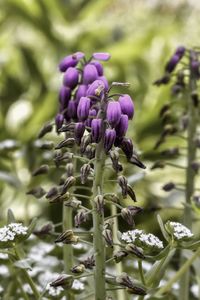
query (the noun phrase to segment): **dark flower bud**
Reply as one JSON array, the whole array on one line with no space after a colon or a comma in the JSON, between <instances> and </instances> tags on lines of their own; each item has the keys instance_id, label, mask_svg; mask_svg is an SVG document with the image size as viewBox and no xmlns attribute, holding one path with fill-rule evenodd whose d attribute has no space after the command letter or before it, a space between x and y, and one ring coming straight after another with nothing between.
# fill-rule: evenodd
<instances>
[{"instance_id":1,"label":"dark flower bud","mask_svg":"<svg viewBox=\"0 0 200 300\"><path fill-rule=\"evenodd\" d=\"M132 155L132 156L129 160L130 163L135 165L143 169L146 169L146 166L140 161L136 155Z\"/></svg>"},{"instance_id":2,"label":"dark flower bud","mask_svg":"<svg viewBox=\"0 0 200 300\"><path fill-rule=\"evenodd\" d=\"M95 66L97 70L98 74L98 76L102 76L103 74L103 68L102 64L97 61L92 61L91 64Z\"/></svg>"},{"instance_id":3,"label":"dark flower bud","mask_svg":"<svg viewBox=\"0 0 200 300\"><path fill-rule=\"evenodd\" d=\"M103 233L103 235L108 246L113 247L113 237L112 230L108 229L104 229L102 235Z\"/></svg>"},{"instance_id":4,"label":"dark flower bud","mask_svg":"<svg viewBox=\"0 0 200 300\"><path fill-rule=\"evenodd\" d=\"M124 114L122 114L120 118L119 122L116 127L115 129L118 137L122 137L126 134L128 127L128 116Z\"/></svg>"},{"instance_id":5,"label":"dark flower bud","mask_svg":"<svg viewBox=\"0 0 200 300\"><path fill-rule=\"evenodd\" d=\"M70 195L68 191L67 194L66 192L63 196L63 194L59 194L56 196L49 199L49 203L52 204L58 203L62 203L70 198Z\"/></svg>"},{"instance_id":6,"label":"dark flower bud","mask_svg":"<svg viewBox=\"0 0 200 300\"><path fill-rule=\"evenodd\" d=\"M127 274L128 273L123 272L122 274L116 277L116 282L121 285L129 288L133 288L134 286L134 284L132 280Z\"/></svg>"},{"instance_id":7,"label":"dark flower bud","mask_svg":"<svg viewBox=\"0 0 200 300\"><path fill-rule=\"evenodd\" d=\"M165 104L161 107L160 112L160 117L162 117L164 113L170 109L170 104L166 103L168 104Z\"/></svg>"},{"instance_id":8,"label":"dark flower bud","mask_svg":"<svg viewBox=\"0 0 200 300\"><path fill-rule=\"evenodd\" d=\"M68 87L72 89L78 84L79 74L78 70L76 68L70 67L66 70L66 71L63 78L63 84Z\"/></svg>"},{"instance_id":9,"label":"dark flower bud","mask_svg":"<svg viewBox=\"0 0 200 300\"><path fill-rule=\"evenodd\" d=\"M124 257L126 257L128 255L127 251L121 250L120 250L114 253L114 259L116 263L118 263L122 261Z\"/></svg>"},{"instance_id":10,"label":"dark flower bud","mask_svg":"<svg viewBox=\"0 0 200 300\"><path fill-rule=\"evenodd\" d=\"M81 167L80 171L81 177L81 183L84 184L85 184L87 180L89 175L90 175L91 168L89 164L85 164Z\"/></svg>"},{"instance_id":11,"label":"dark flower bud","mask_svg":"<svg viewBox=\"0 0 200 300\"><path fill-rule=\"evenodd\" d=\"M94 200L96 211L101 215L103 215L104 211L104 197L101 195L97 195Z\"/></svg>"},{"instance_id":12,"label":"dark flower bud","mask_svg":"<svg viewBox=\"0 0 200 300\"><path fill-rule=\"evenodd\" d=\"M113 168L116 172L119 172L123 170L123 168L121 164L119 162L119 154L117 150L113 150L109 152L109 155L111 159Z\"/></svg>"},{"instance_id":13,"label":"dark flower bud","mask_svg":"<svg viewBox=\"0 0 200 300\"><path fill-rule=\"evenodd\" d=\"M182 58L184 54L186 49L185 48L184 46L179 46L176 50L175 54L177 55L181 58Z\"/></svg>"},{"instance_id":14,"label":"dark flower bud","mask_svg":"<svg viewBox=\"0 0 200 300\"><path fill-rule=\"evenodd\" d=\"M91 130L92 137L92 141L96 143L97 143L101 140L102 134L102 119L93 119L91 123L91 127L92 131Z\"/></svg>"},{"instance_id":15,"label":"dark flower bud","mask_svg":"<svg viewBox=\"0 0 200 300\"><path fill-rule=\"evenodd\" d=\"M115 101L110 101L107 106L106 112L106 116L109 123L112 127L116 127L116 126L119 122L122 112L121 113L121 108L119 102Z\"/></svg>"},{"instance_id":16,"label":"dark flower bud","mask_svg":"<svg viewBox=\"0 0 200 300\"><path fill-rule=\"evenodd\" d=\"M46 192L43 188L39 186L39 187L34 188L30 190L25 194L29 195L33 195L35 198L39 199L43 197L46 193Z\"/></svg>"},{"instance_id":17,"label":"dark flower bud","mask_svg":"<svg viewBox=\"0 0 200 300\"><path fill-rule=\"evenodd\" d=\"M58 195L58 188L56 187L52 187L46 195L47 200L48 199L53 198Z\"/></svg>"},{"instance_id":18,"label":"dark flower bud","mask_svg":"<svg viewBox=\"0 0 200 300\"><path fill-rule=\"evenodd\" d=\"M196 174L197 174L200 168L200 162L195 161L194 160L191 164L192 169L194 170Z\"/></svg>"},{"instance_id":19,"label":"dark flower bud","mask_svg":"<svg viewBox=\"0 0 200 300\"><path fill-rule=\"evenodd\" d=\"M129 244L127 245L126 245L125 249L127 249L125 250L129 252L128 253L132 254L141 259L145 259L145 256L144 256L142 248L137 247L133 244Z\"/></svg>"},{"instance_id":20,"label":"dark flower bud","mask_svg":"<svg viewBox=\"0 0 200 300\"><path fill-rule=\"evenodd\" d=\"M83 72L83 83L85 84L89 84L95 81L98 77L98 73L96 67L92 64L88 64L86 65L85 66Z\"/></svg>"},{"instance_id":21,"label":"dark flower bud","mask_svg":"<svg viewBox=\"0 0 200 300\"><path fill-rule=\"evenodd\" d=\"M128 116L129 119L132 119L134 115L134 106L133 102L131 98L128 94L125 94L119 97L119 101L121 108L122 113Z\"/></svg>"},{"instance_id":22,"label":"dark flower bud","mask_svg":"<svg viewBox=\"0 0 200 300\"><path fill-rule=\"evenodd\" d=\"M68 104L67 110L64 114L64 116L66 120L67 121L68 121L72 118L76 118L77 114L77 104L74 100L70 100Z\"/></svg>"},{"instance_id":23,"label":"dark flower bud","mask_svg":"<svg viewBox=\"0 0 200 300\"><path fill-rule=\"evenodd\" d=\"M106 61L110 59L111 55L109 53L103 52L101 53L93 53L92 57L97 60Z\"/></svg>"},{"instance_id":24,"label":"dark flower bud","mask_svg":"<svg viewBox=\"0 0 200 300\"><path fill-rule=\"evenodd\" d=\"M195 60L192 60L191 64L191 68L193 76L197 79L199 79L200 75L200 67L199 69L200 65L199 61Z\"/></svg>"},{"instance_id":25,"label":"dark flower bud","mask_svg":"<svg viewBox=\"0 0 200 300\"><path fill-rule=\"evenodd\" d=\"M199 101L199 96L197 92L195 91L194 90L191 94L191 98L195 107L198 107Z\"/></svg>"},{"instance_id":26,"label":"dark flower bud","mask_svg":"<svg viewBox=\"0 0 200 300\"><path fill-rule=\"evenodd\" d=\"M59 243L61 242L65 244L74 244L78 243L79 239L79 237L74 235L74 232L71 230L66 230L66 231L60 234L55 241L55 243Z\"/></svg>"},{"instance_id":27,"label":"dark flower bud","mask_svg":"<svg viewBox=\"0 0 200 300\"><path fill-rule=\"evenodd\" d=\"M81 139L81 142L80 147L81 153L84 153L86 149L86 148L92 141L91 136L89 133L88 135L84 135Z\"/></svg>"},{"instance_id":28,"label":"dark flower bud","mask_svg":"<svg viewBox=\"0 0 200 300\"><path fill-rule=\"evenodd\" d=\"M81 262L85 267L87 269L93 269L94 265L95 267L95 262L94 255L93 255L89 257L88 257L84 260L81 261Z\"/></svg>"},{"instance_id":29,"label":"dark flower bud","mask_svg":"<svg viewBox=\"0 0 200 300\"><path fill-rule=\"evenodd\" d=\"M95 156L95 147L91 146L93 145L88 145L85 150L85 154L88 159L93 159Z\"/></svg>"},{"instance_id":30,"label":"dark flower bud","mask_svg":"<svg viewBox=\"0 0 200 300\"><path fill-rule=\"evenodd\" d=\"M138 295L146 295L147 294L145 289L143 288L145 287L137 286L136 285L132 288L128 288L127 291L128 293Z\"/></svg>"},{"instance_id":31,"label":"dark flower bud","mask_svg":"<svg viewBox=\"0 0 200 300\"><path fill-rule=\"evenodd\" d=\"M85 131L85 127L84 123L80 122L76 123L74 130L74 133L75 139L78 145L79 145L83 136Z\"/></svg>"},{"instance_id":32,"label":"dark flower bud","mask_svg":"<svg viewBox=\"0 0 200 300\"><path fill-rule=\"evenodd\" d=\"M80 207L81 204L82 206L82 202L76 199L71 199L73 200L70 200L64 203L65 206L73 208L77 208L76 209Z\"/></svg>"},{"instance_id":33,"label":"dark flower bud","mask_svg":"<svg viewBox=\"0 0 200 300\"><path fill-rule=\"evenodd\" d=\"M64 121L64 116L61 114L57 114L55 118L56 129L57 131L57 133L62 126Z\"/></svg>"},{"instance_id":34,"label":"dark flower bud","mask_svg":"<svg viewBox=\"0 0 200 300\"><path fill-rule=\"evenodd\" d=\"M65 125L63 125L61 129L60 128L59 132L73 132L75 128L75 125L77 124L70 122L72 123L69 123Z\"/></svg>"},{"instance_id":35,"label":"dark flower bud","mask_svg":"<svg viewBox=\"0 0 200 300\"><path fill-rule=\"evenodd\" d=\"M89 87L87 91L87 96L90 97L94 96L99 97L102 95L105 90L105 85L103 81L101 80L95 80Z\"/></svg>"},{"instance_id":36,"label":"dark flower bud","mask_svg":"<svg viewBox=\"0 0 200 300\"><path fill-rule=\"evenodd\" d=\"M62 141L57 145L56 145L55 149L60 149L64 147L67 147L72 148L74 146L75 140L74 138L69 138L67 139Z\"/></svg>"},{"instance_id":37,"label":"dark flower bud","mask_svg":"<svg viewBox=\"0 0 200 300\"><path fill-rule=\"evenodd\" d=\"M170 182L166 184L162 187L163 190L167 192L172 190L177 186L172 182Z\"/></svg>"},{"instance_id":38,"label":"dark flower bud","mask_svg":"<svg viewBox=\"0 0 200 300\"><path fill-rule=\"evenodd\" d=\"M173 71L176 67L178 63L180 60L180 56L178 54L174 54L166 65L165 67L165 71L169 73L173 72Z\"/></svg>"},{"instance_id":39,"label":"dark flower bud","mask_svg":"<svg viewBox=\"0 0 200 300\"><path fill-rule=\"evenodd\" d=\"M179 152L179 148L177 147L172 147L174 148L170 148L165 150L161 152L162 155L167 156L176 156L180 154Z\"/></svg>"},{"instance_id":40,"label":"dark flower bud","mask_svg":"<svg viewBox=\"0 0 200 300\"><path fill-rule=\"evenodd\" d=\"M91 127L92 120L96 117L97 113L97 110L95 109L90 109L89 111L88 118L85 122L85 124L87 127Z\"/></svg>"},{"instance_id":41,"label":"dark flower bud","mask_svg":"<svg viewBox=\"0 0 200 300\"><path fill-rule=\"evenodd\" d=\"M164 137L167 135L172 135L176 133L177 132L177 128L174 126L170 124L167 124L164 128L162 135Z\"/></svg>"},{"instance_id":42,"label":"dark flower bud","mask_svg":"<svg viewBox=\"0 0 200 300\"><path fill-rule=\"evenodd\" d=\"M76 93L75 98L78 102L79 101L81 97L85 97L86 95L86 91L87 93L88 86L84 84L80 84L82 85L79 85L77 90Z\"/></svg>"},{"instance_id":43,"label":"dark flower bud","mask_svg":"<svg viewBox=\"0 0 200 300\"><path fill-rule=\"evenodd\" d=\"M135 193L132 188L128 183L127 188L127 192L128 194L134 202L136 202L136 200L137 202Z\"/></svg>"},{"instance_id":44,"label":"dark flower bud","mask_svg":"<svg viewBox=\"0 0 200 300\"><path fill-rule=\"evenodd\" d=\"M39 229L36 230L35 229L33 233L37 236L41 236L51 234L54 230L53 224L50 222L44 225Z\"/></svg>"},{"instance_id":45,"label":"dark flower bud","mask_svg":"<svg viewBox=\"0 0 200 300\"><path fill-rule=\"evenodd\" d=\"M133 153L133 147L132 140L127 138L123 138L121 142L121 143L120 147L125 154L128 160L129 159L132 157Z\"/></svg>"},{"instance_id":46,"label":"dark flower bud","mask_svg":"<svg viewBox=\"0 0 200 300\"><path fill-rule=\"evenodd\" d=\"M60 90L59 97L60 107L60 111L62 111L66 109L68 105L69 101L71 97L71 89L68 87L62 86Z\"/></svg>"},{"instance_id":47,"label":"dark flower bud","mask_svg":"<svg viewBox=\"0 0 200 300\"><path fill-rule=\"evenodd\" d=\"M177 95L182 91L183 87L182 85L175 83L177 84L175 84L172 86L171 91L172 95Z\"/></svg>"},{"instance_id":48,"label":"dark flower bud","mask_svg":"<svg viewBox=\"0 0 200 300\"><path fill-rule=\"evenodd\" d=\"M86 97L81 97L81 98L78 105L77 110L77 115L79 119L79 120L83 121L87 119L89 114L89 111L91 103L90 99Z\"/></svg>"},{"instance_id":49,"label":"dark flower bud","mask_svg":"<svg viewBox=\"0 0 200 300\"><path fill-rule=\"evenodd\" d=\"M76 214L74 218L75 226L75 227L79 227L81 224L87 221L87 217L88 213L87 211L82 209L83 210L81 210Z\"/></svg>"},{"instance_id":50,"label":"dark flower bud","mask_svg":"<svg viewBox=\"0 0 200 300\"><path fill-rule=\"evenodd\" d=\"M135 223L132 215L128 208L123 208L121 211L121 216L130 226L134 226L135 228Z\"/></svg>"},{"instance_id":51,"label":"dark flower bud","mask_svg":"<svg viewBox=\"0 0 200 300\"><path fill-rule=\"evenodd\" d=\"M110 152L109 151L112 147L115 141L116 137L116 133L115 129L108 129L110 128L106 129L104 137L104 148L106 153Z\"/></svg>"},{"instance_id":52,"label":"dark flower bud","mask_svg":"<svg viewBox=\"0 0 200 300\"><path fill-rule=\"evenodd\" d=\"M49 166L45 164L46 165L43 165L41 166L32 173L32 176L36 176L40 175L47 174L49 170Z\"/></svg>"},{"instance_id":53,"label":"dark flower bud","mask_svg":"<svg viewBox=\"0 0 200 300\"><path fill-rule=\"evenodd\" d=\"M98 77L98 80L100 80L104 83L105 89L105 91L108 91L109 87L109 85L108 81L105 76L102 76Z\"/></svg>"},{"instance_id":54,"label":"dark flower bud","mask_svg":"<svg viewBox=\"0 0 200 300\"><path fill-rule=\"evenodd\" d=\"M62 195L66 193L70 187L71 187L75 184L76 180L76 178L72 176L71 176L67 178L64 183L61 189L60 194Z\"/></svg>"},{"instance_id":55,"label":"dark flower bud","mask_svg":"<svg viewBox=\"0 0 200 300\"><path fill-rule=\"evenodd\" d=\"M139 213L143 211L144 210L140 207L136 206L128 206L127 209L131 212L132 216L134 216Z\"/></svg>"},{"instance_id":56,"label":"dark flower bud","mask_svg":"<svg viewBox=\"0 0 200 300\"><path fill-rule=\"evenodd\" d=\"M71 272L76 274L80 274L84 273L85 269L85 268L84 264L81 264L77 265L71 268Z\"/></svg>"},{"instance_id":57,"label":"dark flower bud","mask_svg":"<svg viewBox=\"0 0 200 300\"><path fill-rule=\"evenodd\" d=\"M55 288L60 286L64 288L64 289L66 288L70 288L72 286L73 282L73 276L71 275L63 274L61 275L55 280L50 283L50 287L51 286Z\"/></svg>"},{"instance_id":58,"label":"dark flower bud","mask_svg":"<svg viewBox=\"0 0 200 300\"><path fill-rule=\"evenodd\" d=\"M128 181L126 177L122 175L121 174L118 178L118 183L121 188L122 192L122 195L125 199L127 197L128 189Z\"/></svg>"},{"instance_id":59,"label":"dark flower bud","mask_svg":"<svg viewBox=\"0 0 200 300\"><path fill-rule=\"evenodd\" d=\"M74 172L74 167L73 163L67 163L66 168L67 177L73 176Z\"/></svg>"},{"instance_id":60,"label":"dark flower bud","mask_svg":"<svg viewBox=\"0 0 200 300\"><path fill-rule=\"evenodd\" d=\"M156 162L152 165L151 170L161 168L162 169L166 166L165 162L161 161L158 161Z\"/></svg>"},{"instance_id":61,"label":"dark flower bud","mask_svg":"<svg viewBox=\"0 0 200 300\"><path fill-rule=\"evenodd\" d=\"M53 125L49 123L48 123L44 125L40 131L38 135L38 138L42 138L44 136L48 133L52 131L53 127Z\"/></svg>"},{"instance_id":62,"label":"dark flower bud","mask_svg":"<svg viewBox=\"0 0 200 300\"><path fill-rule=\"evenodd\" d=\"M165 75L161 78L153 82L154 85L160 86L160 85L169 83L170 79L170 76L167 74Z\"/></svg>"}]
</instances>

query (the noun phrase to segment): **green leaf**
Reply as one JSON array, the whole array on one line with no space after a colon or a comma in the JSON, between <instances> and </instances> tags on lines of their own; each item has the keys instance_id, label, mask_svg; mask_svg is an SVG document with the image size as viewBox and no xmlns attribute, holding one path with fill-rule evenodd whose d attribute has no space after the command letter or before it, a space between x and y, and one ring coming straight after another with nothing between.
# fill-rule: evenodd
<instances>
[{"instance_id":1,"label":"green leaf","mask_svg":"<svg viewBox=\"0 0 200 300\"><path fill-rule=\"evenodd\" d=\"M165 240L169 242L170 240L170 238L166 230L165 229L163 222L159 214L157 216L157 220L159 224L160 228L164 238L165 238Z\"/></svg>"}]
</instances>

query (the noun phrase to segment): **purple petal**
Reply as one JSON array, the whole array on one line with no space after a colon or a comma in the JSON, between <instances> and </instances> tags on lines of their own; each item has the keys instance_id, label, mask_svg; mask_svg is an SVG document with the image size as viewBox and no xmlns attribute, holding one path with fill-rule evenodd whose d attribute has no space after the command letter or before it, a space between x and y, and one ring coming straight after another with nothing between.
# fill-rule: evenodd
<instances>
[{"instance_id":1,"label":"purple petal","mask_svg":"<svg viewBox=\"0 0 200 300\"><path fill-rule=\"evenodd\" d=\"M92 55L94 59L105 61L109 60L111 56L109 53L103 52L102 53L100 52L98 53L93 53L93 55Z\"/></svg>"}]
</instances>

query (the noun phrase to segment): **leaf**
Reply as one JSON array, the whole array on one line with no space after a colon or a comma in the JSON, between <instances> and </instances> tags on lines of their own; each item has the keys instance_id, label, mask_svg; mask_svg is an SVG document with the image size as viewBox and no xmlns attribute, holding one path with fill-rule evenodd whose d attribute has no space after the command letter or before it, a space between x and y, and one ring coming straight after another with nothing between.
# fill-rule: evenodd
<instances>
[{"instance_id":1,"label":"leaf","mask_svg":"<svg viewBox=\"0 0 200 300\"><path fill-rule=\"evenodd\" d=\"M163 235L163 236L168 243L170 240L170 238L166 230L165 230L163 222L159 214L157 216L157 220L159 224L161 231Z\"/></svg>"}]
</instances>

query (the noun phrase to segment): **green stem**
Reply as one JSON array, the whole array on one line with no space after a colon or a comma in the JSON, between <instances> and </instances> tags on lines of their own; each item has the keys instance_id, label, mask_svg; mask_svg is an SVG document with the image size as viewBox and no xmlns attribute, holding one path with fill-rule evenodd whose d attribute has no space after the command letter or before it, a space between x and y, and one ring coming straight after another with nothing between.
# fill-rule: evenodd
<instances>
[{"instance_id":1,"label":"green stem","mask_svg":"<svg viewBox=\"0 0 200 300\"><path fill-rule=\"evenodd\" d=\"M100 215L97 211L94 202L93 204L93 220L94 232L95 232L93 240L95 256L95 272L94 277L95 281L94 285L95 293L95 300L106 300L105 277L105 242L102 234L104 223L104 214ZM100 192L102 195L103 175L103 169L105 162L105 156L103 148L103 143L102 141L97 145L95 157L96 158L95 163L94 175L93 188L93 200Z\"/></svg>"},{"instance_id":2,"label":"green stem","mask_svg":"<svg viewBox=\"0 0 200 300\"><path fill-rule=\"evenodd\" d=\"M187 144L188 148L187 157L186 182L185 202L186 204L184 210L183 222L188 228L192 229L192 212L190 206L188 209L188 205L191 206L191 200L194 190L194 185L195 173L192 167L192 163L195 159L196 155L196 147L194 141L195 136L197 127L198 115L198 111L195 107L192 99L189 94L188 101L188 109L189 121L187 137ZM189 300L189 287L190 271L188 270L181 279L180 283L180 287L179 300ZM190 94L196 90L196 80L193 74L191 66L190 68L190 73L189 92ZM181 264L185 262L186 260L182 255Z\"/></svg>"},{"instance_id":3,"label":"green stem","mask_svg":"<svg viewBox=\"0 0 200 300\"><path fill-rule=\"evenodd\" d=\"M141 281L145 287L146 284L144 275L143 270L142 264L142 260L138 260L138 268L140 275Z\"/></svg>"},{"instance_id":4,"label":"green stem","mask_svg":"<svg viewBox=\"0 0 200 300\"><path fill-rule=\"evenodd\" d=\"M186 261L179 270L168 282L165 286L160 289L156 295L156 296L160 296L165 293L171 290L172 285L179 280L182 276L182 275L186 273L186 272L195 260L195 259L199 257L200 253L200 247L194 254L191 258Z\"/></svg>"},{"instance_id":5,"label":"green stem","mask_svg":"<svg viewBox=\"0 0 200 300\"><path fill-rule=\"evenodd\" d=\"M19 287L21 291L21 293L23 297L25 300L29 300L29 295L28 297L27 292L26 294L23 288L23 285L21 281L21 279L16 276L16 280L18 283Z\"/></svg>"}]
</instances>

